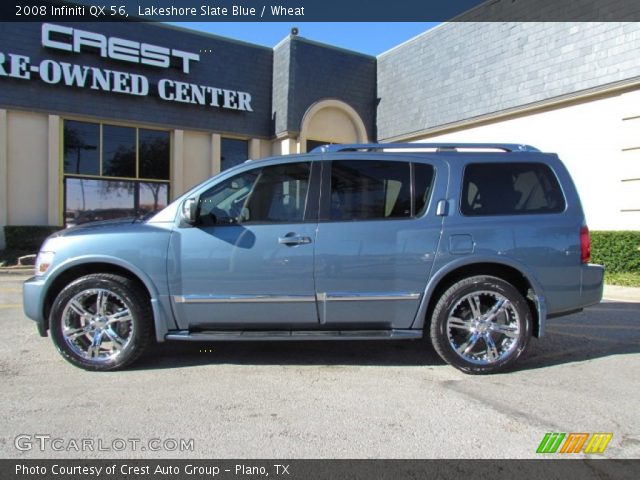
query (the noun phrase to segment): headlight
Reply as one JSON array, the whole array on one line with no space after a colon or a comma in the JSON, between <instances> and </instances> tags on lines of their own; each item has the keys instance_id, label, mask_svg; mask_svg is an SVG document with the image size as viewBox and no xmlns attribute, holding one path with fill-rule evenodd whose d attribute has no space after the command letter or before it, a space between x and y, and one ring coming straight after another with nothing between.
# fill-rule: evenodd
<instances>
[{"instance_id":1,"label":"headlight","mask_svg":"<svg viewBox=\"0 0 640 480\"><path fill-rule=\"evenodd\" d=\"M54 258L55 253L50 251L40 251L36 259L35 266L35 275L38 276L44 275L52 263Z\"/></svg>"}]
</instances>

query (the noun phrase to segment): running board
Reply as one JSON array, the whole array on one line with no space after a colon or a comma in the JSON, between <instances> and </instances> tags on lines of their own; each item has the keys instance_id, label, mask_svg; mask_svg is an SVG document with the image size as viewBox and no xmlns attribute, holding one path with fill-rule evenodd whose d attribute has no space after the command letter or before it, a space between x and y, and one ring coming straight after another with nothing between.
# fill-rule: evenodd
<instances>
[{"instance_id":1,"label":"running board","mask_svg":"<svg viewBox=\"0 0 640 480\"><path fill-rule=\"evenodd\" d=\"M417 339L422 338L422 330L400 330L394 329L392 330L317 330L313 331L305 330L281 331L205 331L191 332L186 330L171 332L165 336L166 340L199 341L253 341L312 340L388 340Z\"/></svg>"}]
</instances>

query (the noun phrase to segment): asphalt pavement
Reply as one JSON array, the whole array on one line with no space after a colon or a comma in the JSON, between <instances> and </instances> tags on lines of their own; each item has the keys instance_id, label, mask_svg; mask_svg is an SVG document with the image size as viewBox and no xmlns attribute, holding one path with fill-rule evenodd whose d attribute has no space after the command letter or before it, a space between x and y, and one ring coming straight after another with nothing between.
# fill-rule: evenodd
<instances>
[{"instance_id":1,"label":"asphalt pavement","mask_svg":"<svg viewBox=\"0 0 640 480\"><path fill-rule=\"evenodd\" d=\"M170 343L159 345L124 372L89 373L67 364L58 354L49 338L39 338L34 324L22 314L20 275L0 275L0 323L4 333L0 339L0 458L488 458L539 458L535 451L546 433L605 432L614 434L604 453L596 455L573 454L573 457L640 458L640 374L640 299L621 291L606 293L611 299L575 315L549 320L545 337L532 341L531 349L512 372L490 376L468 376L444 364L425 341L385 342L216 343L200 344ZM94 451L76 450L93 444Z\"/></svg>"}]
</instances>

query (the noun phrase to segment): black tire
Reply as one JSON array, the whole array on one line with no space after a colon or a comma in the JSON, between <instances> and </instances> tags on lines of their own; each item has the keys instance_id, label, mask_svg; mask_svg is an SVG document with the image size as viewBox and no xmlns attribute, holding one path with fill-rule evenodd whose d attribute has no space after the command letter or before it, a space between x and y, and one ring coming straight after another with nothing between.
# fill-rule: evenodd
<instances>
[{"instance_id":1,"label":"black tire","mask_svg":"<svg viewBox=\"0 0 640 480\"><path fill-rule=\"evenodd\" d=\"M150 343L153 335L152 314L148 295L137 283L128 278L111 274L92 274L77 279L62 290L53 303L49 318L52 339L61 355L74 366L93 371L110 371L123 368L135 361L143 353Z\"/></svg>"},{"instance_id":2,"label":"black tire","mask_svg":"<svg viewBox=\"0 0 640 480\"><path fill-rule=\"evenodd\" d=\"M430 327L430 337L435 350L445 362L466 373L473 374L489 374L498 372L512 366L527 348L531 337L532 327L532 317L529 305L517 289L509 283L497 277L480 275L467 278L457 282L448 288L439 299L433 311Z\"/></svg>"}]
</instances>

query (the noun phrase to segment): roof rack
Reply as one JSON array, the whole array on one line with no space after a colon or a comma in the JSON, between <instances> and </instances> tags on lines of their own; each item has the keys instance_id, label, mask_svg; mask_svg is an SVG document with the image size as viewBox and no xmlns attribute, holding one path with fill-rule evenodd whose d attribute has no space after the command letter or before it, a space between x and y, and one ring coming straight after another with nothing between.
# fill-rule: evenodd
<instances>
[{"instance_id":1,"label":"roof rack","mask_svg":"<svg viewBox=\"0 0 640 480\"><path fill-rule=\"evenodd\" d=\"M501 150L505 152L541 152L538 149L529 145L521 144L483 143L388 143L384 144L341 144L323 145L315 148L311 152L344 152L367 151L374 151L390 149L411 149L415 150L432 149L438 152L455 152L459 149L486 150Z\"/></svg>"}]
</instances>

